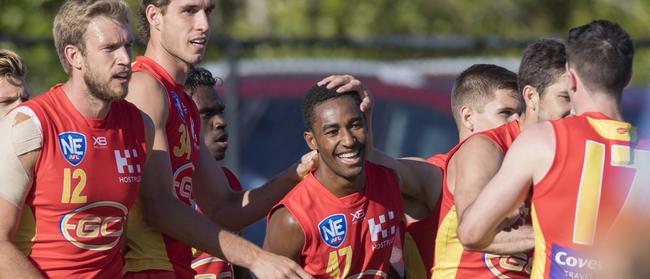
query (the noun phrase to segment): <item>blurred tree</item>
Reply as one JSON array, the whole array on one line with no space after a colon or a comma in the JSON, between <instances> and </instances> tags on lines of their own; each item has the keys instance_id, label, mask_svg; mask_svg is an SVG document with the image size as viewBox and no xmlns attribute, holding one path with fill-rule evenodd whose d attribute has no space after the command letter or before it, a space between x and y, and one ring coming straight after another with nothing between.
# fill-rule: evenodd
<instances>
[{"instance_id":1,"label":"blurred tree","mask_svg":"<svg viewBox=\"0 0 650 279\"><path fill-rule=\"evenodd\" d=\"M649 38L650 13L650 0L522 0L518 1L504 0L481 1L477 0L406 0L402 1L380 0L323 0L214 0L217 7L213 15L212 37L246 40L269 37L332 38L375 38L387 36L398 38L409 36L445 36L449 38L498 38L524 40L531 40L542 37L565 37L568 29L597 18L609 19L618 22L635 38ZM53 18L63 0L0 0L0 47L17 50L26 59L29 69L29 81L34 92L45 90L53 84L64 80L65 76L60 66L50 38ZM473 50L410 50L367 48L358 49L347 46L317 45L288 46L283 45L258 44L242 54L251 57L287 57L310 56L386 59L447 56L494 55L520 55L521 49L517 47L506 49L477 48ZM641 48L638 53L635 65L635 81L643 83L650 72L650 48ZM206 55L210 60L223 57L223 50L211 47ZM126 0L136 13L138 0ZM136 49L135 54L141 53L141 49Z\"/></svg>"}]
</instances>

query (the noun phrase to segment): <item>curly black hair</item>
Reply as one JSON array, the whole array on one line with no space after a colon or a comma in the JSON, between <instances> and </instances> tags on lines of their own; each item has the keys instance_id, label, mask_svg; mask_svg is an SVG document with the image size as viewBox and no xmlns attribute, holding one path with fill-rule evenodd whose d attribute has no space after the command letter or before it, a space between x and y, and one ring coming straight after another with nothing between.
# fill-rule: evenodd
<instances>
[{"instance_id":1,"label":"curly black hair","mask_svg":"<svg viewBox=\"0 0 650 279\"><path fill-rule=\"evenodd\" d=\"M303 122L304 122L306 129L311 130L314 120L314 109L318 104L322 103L331 99L343 97L348 96L353 98L357 104L361 104L361 99L357 91L351 91L343 93L337 93L335 88L329 89L325 86L314 85L307 93L303 101L301 109L302 111Z\"/></svg>"},{"instance_id":2,"label":"curly black hair","mask_svg":"<svg viewBox=\"0 0 650 279\"><path fill-rule=\"evenodd\" d=\"M212 73L206 69L201 67L196 66L192 66L189 71L184 85L187 92L193 95L194 91L197 87L202 86L214 87L217 83L222 80L219 78L213 77Z\"/></svg>"}]
</instances>

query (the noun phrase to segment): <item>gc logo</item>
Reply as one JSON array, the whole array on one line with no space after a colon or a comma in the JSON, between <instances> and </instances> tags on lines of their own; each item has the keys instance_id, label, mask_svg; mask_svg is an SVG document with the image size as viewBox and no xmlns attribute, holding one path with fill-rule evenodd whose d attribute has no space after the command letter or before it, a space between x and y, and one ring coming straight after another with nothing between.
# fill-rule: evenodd
<instances>
[{"instance_id":1,"label":"gc logo","mask_svg":"<svg viewBox=\"0 0 650 279\"><path fill-rule=\"evenodd\" d=\"M178 199L182 201L187 204L190 204L190 200L192 196L192 176L194 172L194 164L190 162L183 165L177 169L174 173L173 179L174 191Z\"/></svg>"},{"instance_id":2,"label":"gc logo","mask_svg":"<svg viewBox=\"0 0 650 279\"><path fill-rule=\"evenodd\" d=\"M86 205L72 211L61 218L60 225L60 230L65 239L77 247L83 249L99 251L109 250L117 245L121 238L128 210L125 206L120 203L112 201L101 201Z\"/></svg>"}]
</instances>

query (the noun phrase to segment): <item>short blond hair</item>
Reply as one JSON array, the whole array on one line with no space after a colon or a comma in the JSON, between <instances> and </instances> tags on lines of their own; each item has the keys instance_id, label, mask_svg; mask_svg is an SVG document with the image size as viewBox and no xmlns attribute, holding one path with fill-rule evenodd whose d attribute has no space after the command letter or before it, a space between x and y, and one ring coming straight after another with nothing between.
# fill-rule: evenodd
<instances>
[{"instance_id":1,"label":"short blond hair","mask_svg":"<svg viewBox=\"0 0 650 279\"><path fill-rule=\"evenodd\" d=\"M96 17L103 16L121 22L128 23L128 6L123 2L119 0L68 0L60 8L54 20L53 34L56 50L62 65L66 73L70 74L71 70L71 66L66 59L64 51L66 46L71 45L77 46L85 54L84 34L91 20Z\"/></svg>"},{"instance_id":2,"label":"short blond hair","mask_svg":"<svg viewBox=\"0 0 650 279\"><path fill-rule=\"evenodd\" d=\"M3 78L12 83L25 77L26 71L26 67L21 57L16 53L10 50L0 49L0 78Z\"/></svg>"}]
</instances>

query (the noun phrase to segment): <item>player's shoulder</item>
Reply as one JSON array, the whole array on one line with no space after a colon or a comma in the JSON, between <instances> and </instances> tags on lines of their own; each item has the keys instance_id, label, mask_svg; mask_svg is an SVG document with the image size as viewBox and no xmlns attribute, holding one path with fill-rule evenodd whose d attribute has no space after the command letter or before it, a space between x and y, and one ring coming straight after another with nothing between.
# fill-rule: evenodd
<instances>
[{"instance_id":1,"label":"player's shoulder","mask_svg":"<svg viewBox=\"0 0 650 279\"><path fill-rule=\"evenodd\" d=\"M131 79L129 83L129 94L133 93L137 93L142 92L139 90L146 90L148 91L155 90L159 92L164 92L165 89L162 83L151 73L144 71L138 71L132 73ZM137 90L131 90L135 88Z\"/></svg>"},{"instance_id":2,"label":"player's shoulder","mask_svg":"<svg viewBox=\"0 0 650 279\"><path fill-rule=\"evenodd\" d=\"M285 205L279 205L272 210L270 214L270 220L277 223L282 226L300 228L299 222L297 219Z\"/></svg>"},{"instance_id":3,"label":"player's shoulder","mask_svg":"<svg viewBox=\"0 0 650 279\"><path fill-rule=\"evenodd\" d=\"M555 148L555 133L554 124L558 122L546 121L535 123L530 125L524 129L514 142L512 146L516 145L520 148L524 148L530 152L545 152Z\"/></svg>"},{"instance_id":4,"label":"player's shoulder","mask_svg":"<svg viewBox=\"0 0 650 279\"><path fill-rule=\"evenodd\" d=\"M477 133L470 136L462 142L454 154L454 156L452 156L447 160L456 162L457 161L466 161L466 158L479 158L488 159L484 156L490 156L493 154L500 154L504 153L503 147L496 141L492 138L483 133ZM470 159L473 161L475 159Z\"/></svg>"}]
</instances>

